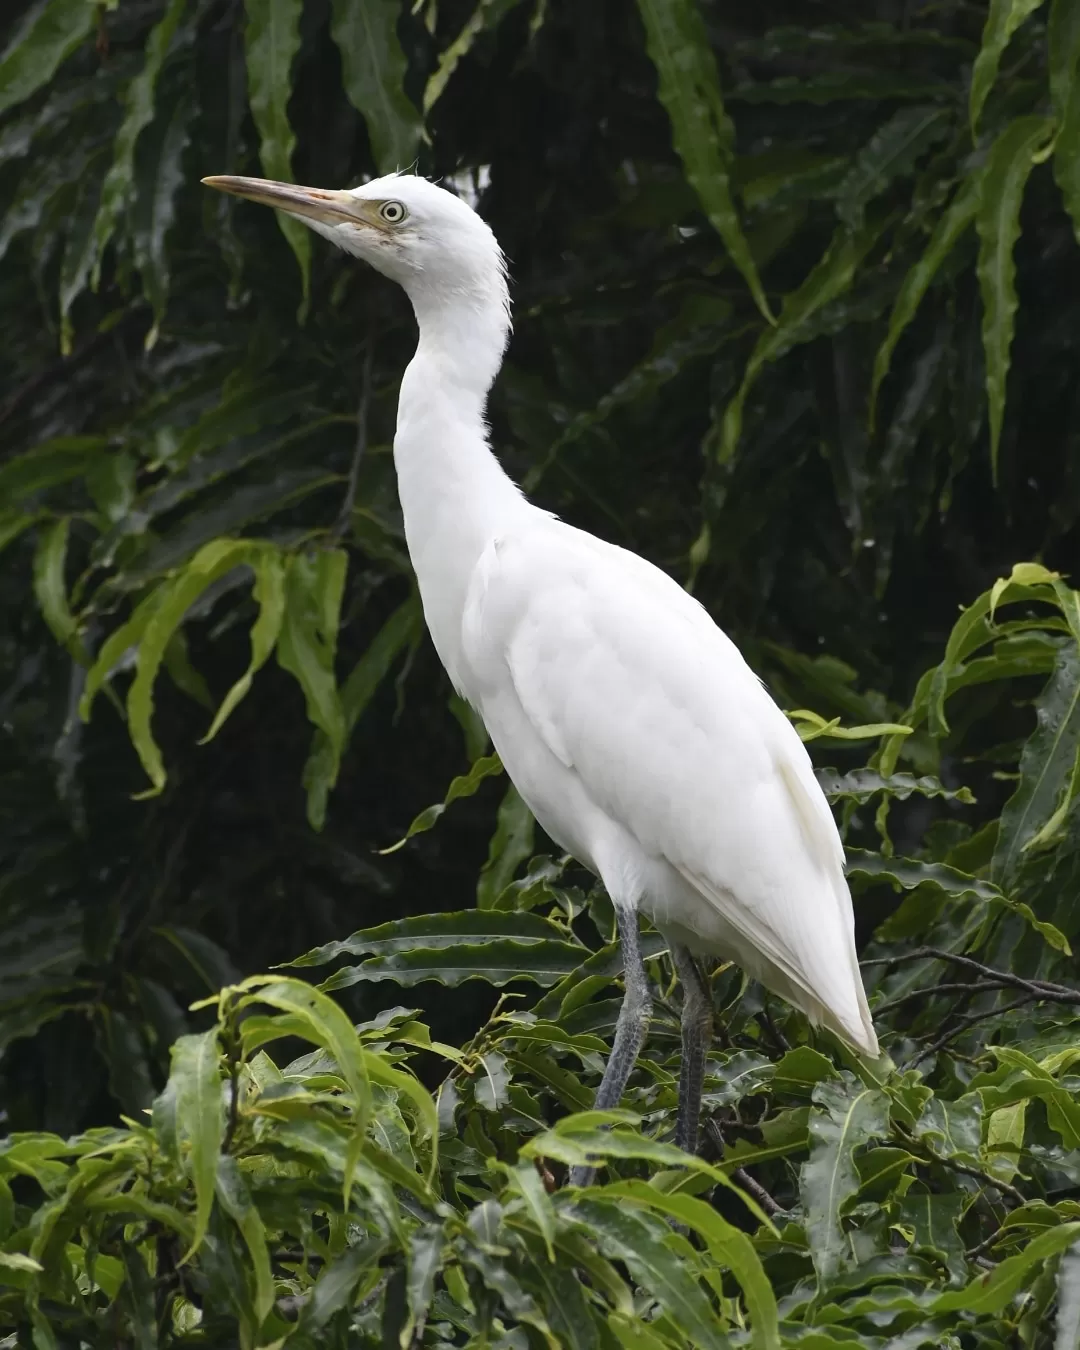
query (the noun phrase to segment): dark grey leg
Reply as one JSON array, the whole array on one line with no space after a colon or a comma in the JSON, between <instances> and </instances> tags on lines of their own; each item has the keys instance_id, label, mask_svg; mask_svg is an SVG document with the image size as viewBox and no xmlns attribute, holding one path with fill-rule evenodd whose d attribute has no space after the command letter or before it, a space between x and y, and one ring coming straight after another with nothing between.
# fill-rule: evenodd
<instances>
[{"instance_id":1,"label":"dark grey leg","mask_svg":"<svg viewBox=\"0 0 1080 1350\"><path fill-rule=\"evenodd\" d=\"M615 909L623 961L625 994L617 1023L613 1048L595 1099L594 1109L605 1110L618 1106L646 1035L652 1009L650 989L640 950L638 923L636 911L616 905ZM570 1169L570 1185L590 1185L596 1170L591 1166L579 1165Z\"/></svg>"},{"instance_id":2,"label":"dark grey leg","mask_svg":"<svg viewBox=\"0 0 1080 1350\"><path fill-rule=\"evenodd\" d=\"M711 1045L713 1021L711 990L696 961L686 947L672 944L671 953L683 990L682 1033L682 1059L679 1086L679 1099L675 1143L687 1153L697 1154L698 1129L706 1057Z\"/></svg>"}]
</instances>

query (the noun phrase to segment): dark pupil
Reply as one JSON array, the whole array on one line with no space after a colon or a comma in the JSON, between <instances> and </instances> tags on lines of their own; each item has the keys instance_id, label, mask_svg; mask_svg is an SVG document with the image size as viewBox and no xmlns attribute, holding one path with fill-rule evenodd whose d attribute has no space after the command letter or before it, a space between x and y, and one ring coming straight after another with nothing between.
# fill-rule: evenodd
<instances>
[{"instance_id":1,"label":"dark pupil","mask_svg":"<svg viewBox=\"0 0 1080 1350\"><path fill-rule=\"evenodd\" d=\"M399 208L395 205L391 204L386 209L385 213L389 219L397 219L399 215Z\"/></svg>"}]
</instances>

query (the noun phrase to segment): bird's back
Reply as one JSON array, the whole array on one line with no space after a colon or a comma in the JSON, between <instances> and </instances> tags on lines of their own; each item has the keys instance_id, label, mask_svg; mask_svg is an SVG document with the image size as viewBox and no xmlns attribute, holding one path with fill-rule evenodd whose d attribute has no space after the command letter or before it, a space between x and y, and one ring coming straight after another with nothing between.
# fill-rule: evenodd
<instances>
[{"instance_id":1,"label":"bird's back","mask_svg":"<svg viewBox=\"0 0 1080 1350\"><path fill-rule=\"evenodd\" d=\"M465 612L463 632L474 698L512 776L546 829L589 863L615 839L629 873L639 873L642 905L664 929L693 946L727 955L863 1050L877 1052L859 973L841 841L798 735L732 644L697 602L665 574L640 558L539 514L530 528L492 541L477 567ZM604 839L581 839L587 830Z\"/></svg>"}]
</instances>

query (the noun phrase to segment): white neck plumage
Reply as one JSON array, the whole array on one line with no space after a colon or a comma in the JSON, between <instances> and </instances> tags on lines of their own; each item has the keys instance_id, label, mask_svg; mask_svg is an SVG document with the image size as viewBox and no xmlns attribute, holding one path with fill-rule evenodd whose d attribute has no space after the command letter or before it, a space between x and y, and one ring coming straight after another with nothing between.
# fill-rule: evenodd
<instances>
[{"instance_id":1,"label":"white neck plumage","mask_svg":"<svg viewBox=\"0 0 1080 1350\"><path fill-rule=\"evenodd\" d=\"M419 327L419 344L401 382L394 456L407 542L416 573L429 628L440 657L459 689L461 627L445 616L461 615L470 581L485 547L514 520L532 509L490 451L485 416L487 394L500 366L510 327L505 284L497 274L490 283L467 292L419 290L410 294Z\"/></svg>"}]
</instances>

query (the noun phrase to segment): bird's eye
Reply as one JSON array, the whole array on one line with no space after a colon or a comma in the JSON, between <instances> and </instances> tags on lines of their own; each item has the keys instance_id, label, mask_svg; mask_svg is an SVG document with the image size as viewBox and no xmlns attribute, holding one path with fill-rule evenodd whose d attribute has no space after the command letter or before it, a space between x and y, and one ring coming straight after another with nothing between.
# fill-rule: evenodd
<instances>
[{"instance_id":1,"label":"bird's eye","mask_svg":"<svg viewBox=\"0 0 1080 1350\"><path fill-rule=\"evenodd\" d=\"M401 201L392 200L383 203L379 209L379 213L382 219L391 224L401 223L407 217L407 209Z\"/></svg>"}]
</instances>

